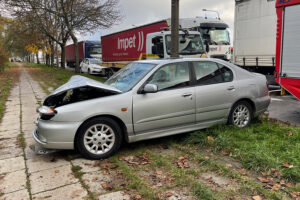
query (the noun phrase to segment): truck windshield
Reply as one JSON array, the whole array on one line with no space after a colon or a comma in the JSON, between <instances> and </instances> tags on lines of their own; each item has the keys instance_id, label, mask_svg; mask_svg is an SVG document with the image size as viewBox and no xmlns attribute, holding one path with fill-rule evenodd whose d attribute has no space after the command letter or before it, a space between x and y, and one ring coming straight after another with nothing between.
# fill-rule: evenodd
<instances>
[{"instance_id":1,"label":"truck windshield","mask_svg":"<svg viewBox=\"0 0 300 200\"><path fill-rule=\"evenodd\" d=\"M201 39L200 35L180 35L179 38L179 54L184 55L202 54L205 53L202 40ZM172 53L171 52L171 35L166 35L166 49L168 54Z\"/></svg>"},{"instance_id":2,"label":"truck windshield","mask_svg":"<svg viewBox=\"0 0 300 200\"><path fill-rule=\"evenodd\" d=\"M88 50L88 52L90 55L95 54L101 54L102 52L102 48L100 47L90 47Z\"/></svg>"},{"instance_id":3,"label":"truck windshield","mask_svg":"<svg viewBox=\"0 0 300 200\"><path fill-rule=\"evenodd\" d=\"M154 64L133 62L132 62L120 70L116 73L109 79L104 84L109 85L114 87L121 91L126 92L130 90L152 69L157 65L155 64Z\"/></svg>"},{"instance_id":4,"label":"truck windshield","mask_svg":"<svg viewBox=\"0 0 300 200\"><path fill-rule=\"evenodd\" d=\"M227 29L216 29L210 28L212 29L206 28L201 28L200 31L204 40L208 42L208 44L213 45L230 45L229 32Z\"/></svg>"}]
</instances>

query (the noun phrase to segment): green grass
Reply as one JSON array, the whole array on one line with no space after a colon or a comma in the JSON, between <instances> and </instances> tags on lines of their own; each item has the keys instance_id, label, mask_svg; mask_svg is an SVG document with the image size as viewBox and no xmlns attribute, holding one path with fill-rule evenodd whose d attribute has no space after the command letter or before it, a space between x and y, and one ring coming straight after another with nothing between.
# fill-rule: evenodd
<instances>
[{"instance_id":1,"label":"green grass","mask_svg":"<svg viewBox=\"0 0 300 200\"><path fill-rule=\"evenodd\" d=\"M34 79L38 81L43 90L48 94L50 93L49 87L51 87L55 89L65 83L74 75L79 75L87 77L98 81L103 82L104 80L102 77L85 74L76 74L75 72L55 67L50 67L42 64L30 63L24 63L24 65L33 77Z\"/></svg>"},{"instance_id":2,"label":"green grass","mask_svg":"<svg viewBox=\"0 0 300 200\"><path fill-rule=\"evenodd\" d=\"M267 171L273 168L280 172L284 178L294 182L300 182L300 128L278 124L279 123L268 123L266 119L261 121L257 120L249 127L244 129L240 129L232 126L218 126L201 131L192 133L184 138L184 144L192 144L198 146L207 146L212 148L216 151L225 151L238 160L240 160L244 168L251 169L258 171L262 170ZM292 166L288 168L283 165L286 161ZM214 141L209 140L208 136L214 137Z\"/></svg>"},{"instance_id":3,"label":"green grass","mask_svg":"<svg viewBox=\"0 0 300 200\"><path fill-rule=\"evenodd\" d=\"M11 69L12 67L11 63L7 63L3 66L5 67L1 67L0 76L0 122L4 114L5 108L5 103L10 91L11 87L12 87L13 79L16 75L15 73L14 75Z\"/></svg>"}]
</instances>

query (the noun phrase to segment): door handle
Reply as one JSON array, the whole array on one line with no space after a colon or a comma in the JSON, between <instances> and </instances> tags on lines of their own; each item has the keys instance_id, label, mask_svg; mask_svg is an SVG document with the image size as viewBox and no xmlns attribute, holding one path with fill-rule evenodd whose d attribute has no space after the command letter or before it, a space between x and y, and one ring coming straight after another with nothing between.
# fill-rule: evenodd
<instances>
[{"instance_id":1,"label":"door handle","mask_svg":"<svg viewBox=\"0 0 300 200\"><path fill-rule=\"evenodd\" d=\"M235 89L235 87L234 86L230 86L226 89L230 91L236 90Z\"/></svg>"},{"instance_id":2,"label":"door handle","mask_svg":"<svg viewBox=\"0 0 300 200\"><path fill-rule=\"evenodd\" d=\"M191 97L193 95L190 93L185 93L187 94L183 94L182 97Z\"/></svg>"}]
</instances>

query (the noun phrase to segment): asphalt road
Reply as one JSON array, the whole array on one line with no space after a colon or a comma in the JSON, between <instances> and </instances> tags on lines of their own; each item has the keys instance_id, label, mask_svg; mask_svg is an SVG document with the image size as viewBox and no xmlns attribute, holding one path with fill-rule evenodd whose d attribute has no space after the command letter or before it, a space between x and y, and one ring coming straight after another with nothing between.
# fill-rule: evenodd
<instances>
[{"instance_id":1,"label":"asphalt road","mask_svg":"<svg viewBox=\"0 0 300 200\"><path fill-rule=\"evenodd\" d=\"M268 109L269 113L269 118L271 118L275 119L295 125L300 126L300 101L295 98L296 97L290 96L273 96L271 99L271 103Z\"/></svg>"}]
</instances>

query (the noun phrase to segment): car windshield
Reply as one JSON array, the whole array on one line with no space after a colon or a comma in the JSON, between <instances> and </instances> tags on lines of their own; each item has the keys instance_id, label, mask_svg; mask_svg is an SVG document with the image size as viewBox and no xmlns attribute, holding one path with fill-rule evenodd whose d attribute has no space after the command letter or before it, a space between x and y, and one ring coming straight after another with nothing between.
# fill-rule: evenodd
<instances>
[{"instance_id":1,"label":"car windshield","mask_svg":"<svg viewBox=\"0 0 300 200\"><path fill-rule=\"evenodd\" d=\"M205 52L203 47L203 43L201 39L200 35L180 35L179 38L179 53L182 55L189 55L198 54L202 54ZM166 45L167 53L170 54L171 52L171 35L166 35Z\"/></svg>"},{"instance_id":2,"label":"car windshield","mask_svg":"<svg viewBox=\"0 0 300 200\"><path fill-rule=\"evenodd\" d=\"M92 59L91 61L90 59L90 64L96 64L101 62L101 61L96 59Z\"/></svg>"},{"instance_id":3,"label":"car windshield","mask_svg":"<svg viewBox=\"0 0 300 200\"><path fill-rule=\"evenodd\" d=\"M132 62L120 70L116 73L109 79L104 84L109 85L114 87L121 91L126 92L132 89L132 87L136 85L148 72L156 66L156 64L144 63Z\"/></svg>"},{"instance_id":4,"label":"car windshield","mask_svg":"<svg viewBox=\"0 0 300 200\"><path fill-rule=\"evenodd\" d=\"M227 29L210 29L206 28L206 29L203 28L200 30L203 38L206 42L207 40L210 45L230 45L229 33Z\"/></svg>"}]
</instances>

